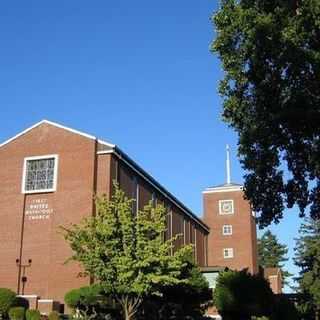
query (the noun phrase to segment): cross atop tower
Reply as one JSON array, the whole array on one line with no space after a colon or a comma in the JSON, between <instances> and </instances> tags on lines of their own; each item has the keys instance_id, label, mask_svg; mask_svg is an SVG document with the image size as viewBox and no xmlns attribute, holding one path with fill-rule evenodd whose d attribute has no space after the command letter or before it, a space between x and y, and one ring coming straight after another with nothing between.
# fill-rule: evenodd
<instances>
[{"instance_id":1,"label":"cross atop tower","mask_svg":"<svg viewBox=\"0 0 320 320\"><path fill-rule=\"evenodd\" d=\"M231 174L230 157L230 149L228 143L226 146L226 170L227 184L230 184L231 182Z\"/></svg>"}]
</instances>

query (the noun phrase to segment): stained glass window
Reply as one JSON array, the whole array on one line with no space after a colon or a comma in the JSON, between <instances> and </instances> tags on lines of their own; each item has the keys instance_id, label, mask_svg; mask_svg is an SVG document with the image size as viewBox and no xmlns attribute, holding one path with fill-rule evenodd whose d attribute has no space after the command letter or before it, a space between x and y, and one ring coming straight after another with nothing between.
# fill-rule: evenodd
<instances>
[{"instance_id":1,"label":"stained glass window","mask_svg":"<svg viewBox=\"0 0 320 320\"><path fill-rule=\"evenodd\" d=\"M54 188L54 180L55 162L56 158L46 158L48 159L43 159L27 160L26 163L25 189L25 191L45 190L49 190Z\"/></svg>"}]
</instances>

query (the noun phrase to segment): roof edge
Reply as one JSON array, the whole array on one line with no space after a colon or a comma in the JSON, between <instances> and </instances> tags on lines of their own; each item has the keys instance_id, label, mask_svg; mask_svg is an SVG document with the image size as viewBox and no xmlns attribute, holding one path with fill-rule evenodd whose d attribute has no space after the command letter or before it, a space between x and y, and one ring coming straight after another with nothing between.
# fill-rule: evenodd
<instances>
[{"instance_id":1,"label":"roof edge","mask_svg":"<svg viewBox=\"0 0 320 320\"><path fill-rule=\"evenodd\" d=\"M21 136L27 133L33 129L43 124L48 124L65 130L82 136L92 140L96 140L100 143L108 146L113 148L116 146L112 144L102 140L97 139L95 136L71 128L45 119L44 119L40 121L31 126L12 137L8 139L0 144L0 148L6 145L15 140Z\"/></svg>"},{"instance_id":2,"label":"roof edge","mask_svg":"<svg viewBox=\"0 0 320 320\"><path fill-rule=\"evenodd\" d=\"M212 187L205 189L202 193L204 194L209 193L224 192L241 191L243 190L243 185L224 185L222 186Z\"/></svg>"},{"instance_id":3,"label":"roof edge","mask_svg":"<svg viewBox=\"0 0 320 320\"><path fill-rule=\"evenodd\" d=\"M196 215L192 210L187 207L177 198L172 194L164 187L154 178L142 168L124 152L117 146L111 151L113 153L130 166L137 172L146 180L148 181L166 197L170 199L176 206L184 211L190 218L198 223L203 228L208 232L210 232L209 226L204 223L201 218Z\"/></svg>"}]
</instances>

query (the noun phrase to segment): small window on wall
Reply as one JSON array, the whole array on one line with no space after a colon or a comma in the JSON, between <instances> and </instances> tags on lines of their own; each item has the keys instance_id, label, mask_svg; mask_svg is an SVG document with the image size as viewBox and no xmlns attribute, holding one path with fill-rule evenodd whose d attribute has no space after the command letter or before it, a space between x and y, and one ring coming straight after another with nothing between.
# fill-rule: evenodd
<instances>
[{"instance_id":1,"label":"small window on wall","mask_svg":"<svg viewBox=\"0 0 320 320\"><path fill-rule=\"evenodd\" d=\"M232 235L232 225L223 225L223 235Z\"/></svg>"},{"instance_id":2,"label":"small window on wall","mask_svg":"<svg viewBox=\"0 0 320 320\"><path fill-rule=\"evenodd\" d=\"M31 193L50 192L54 192L56 189L57 183L58 155L47 155L45 156L33 157L29 157L24 159L23 177L22 186L22 193Z\"/></svg>"},{"instance_id":3,"label":"small window on wall","mask_svg":"<svg viewBox=\"0 0 320 320\"><path fill-rule=\"evenodd\" d=\"M132 201L132 206L133 214L136 215L138 213L139 209L139 187L138 180L136 176L134 176L133 179L133 190L132 199L134 199L133 203Z\"/></svg>"},{"instance_id":4,"label":"small window on wall","mask_svg":"<svg viewBox=\"0 0 320 320\"><path fill-rule=\"evenodd\" d=\"M156 207L157 203L157 198L155 193L153 191L151 201L152 202L152 206L155 207Z\"/></svg>"},{"instance_id":5,"label":"small window on wall","mask_svg":"<svg viewBox=\"0 0 320 320\"><path fill-rule=\"evenodd\" d=\"M224 248L223 251L223 257L226 259L233 258L234 256L233 248Z\"/></svg>"},{"instance_id":6,"label":"small window on wall","mask_svg":"<svg viewBox=\"0 0 320 320\"><path fill-rule=\"evenodd\" d=\"M234 214L234 205L233 200L220 200L219 203L219 213L220 215L229 214Z\"/></svg>"}]
</instances>

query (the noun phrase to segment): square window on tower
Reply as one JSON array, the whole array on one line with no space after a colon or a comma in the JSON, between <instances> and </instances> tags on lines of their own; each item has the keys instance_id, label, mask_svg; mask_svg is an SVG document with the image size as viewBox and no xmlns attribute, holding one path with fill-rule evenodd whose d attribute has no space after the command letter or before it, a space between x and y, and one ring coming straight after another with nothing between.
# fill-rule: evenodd
<instances>
[{"instance_id":1,"label":"square window on tower","mask_svg":"<svg viewBox=\"0 0 320 320\"><path fill-rule=\"evenodd\" d=\"M223 225L223 235L232 235L232 225Z\"/></svg>"},{"instance_id":2,"label":"square window on tower","mask_svg":"<svg viewBox=\"0 0 320 320\"><path fill-rule=\"evenodd\" d=\"M219 213L220 215L227 214L234 214L234 205L233 200L219 200Z\"/></svg>"},{"instance_id":3,"label":"square window on tower","mask_svg":"<svg viewBox=\"0 0 320 320\"><path fill-rule=\"evenodd\" d=\"M234 257L234 253L233 248L224 248L223 251L223 256L225 259L229 259Z\"/></svg>"}]
</instances>

